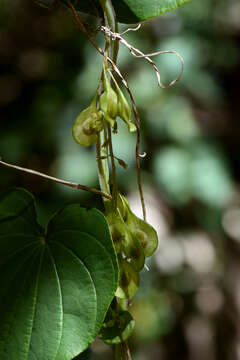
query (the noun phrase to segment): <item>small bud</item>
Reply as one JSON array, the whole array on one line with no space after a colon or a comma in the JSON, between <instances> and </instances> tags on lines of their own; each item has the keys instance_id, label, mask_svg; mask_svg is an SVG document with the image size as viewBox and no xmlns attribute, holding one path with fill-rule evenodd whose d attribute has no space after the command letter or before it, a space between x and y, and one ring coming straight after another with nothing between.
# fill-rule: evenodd
<instances>
[{"instance_id":1,"label":"small bud","mask_svg":"<svg viewBox=\"0 0 240 360\"><path fill-rule=\"evenodd\" d=\"M128 167L128 165L124 160L117 158L116 159L121 167L122 167L126 170Z\"/></svg>"}]
</instances>

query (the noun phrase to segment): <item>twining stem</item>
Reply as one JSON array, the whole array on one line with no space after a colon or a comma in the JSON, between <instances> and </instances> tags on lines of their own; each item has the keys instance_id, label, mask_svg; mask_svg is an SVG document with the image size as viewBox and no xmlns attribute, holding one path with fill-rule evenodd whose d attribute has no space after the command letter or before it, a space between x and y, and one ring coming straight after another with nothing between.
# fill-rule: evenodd
<instances>
[{"instance_id":1,"label":"twining stem","mask_svg":"<svg viewBox=\"0 0 240 360\"><path fill-rule=\"evenodd\" d=\"M109 154L111 159L112 173L112 180L113 186L112 193L113 205L114 209L117 209L117 205L118 187L116 177L116 170L115 159L113 151L112 140L112 131L110 126L108 123L107 128L108 134L108 138Z\"/></svg>"},{"instance_id":2,"label":"twining stem","mask_svg":"<svg viewBox=\"0 0 240 360\"><path fill-rule=\"evenodd\" d=\"M127 341L115 346L115 348L114 359L117 360L121 359L122 360L130 360L132 359L129 347Z\"/></svg>"},{"instance_id":3,"label":"twining stem","mask_svg":"<svg viewBox=\"0 0 240 360\"><path fill-rule=\"evenodd\" d=\"M118 23L116 19L116 16L111 0L100 0L100 3L102 8L104 12L105 23L108 27L108 28L117 33L118 31ZM110 57L116 65L118 53L119 47L119 41L116 41L111 39L110 42Z\"/></svg>"},{"instance_id":4,"label":"twining stem","mask_svg":"<svg viewBox=\"0 0 240 360\"><path fill-rule=\"evenodd\" d=\"M106 140L107 142L107 136L106 129L104 129L104 131L100 133L97 140L96 149L97 154L98 174L100 187L103 192L109 194L110 196L109 176L108 155ZM104 198L104 202L106 202L106 198Z\"/></svg>"},{"instance_id":5,"label":"twining stem","mask_svg":"<svg viewBox=\"0 0 240 360\"><path fill-rule=\"evenodd\" d=\"M118 189L116 177L116 171L115 160L113 152L112 141L112 130L109 124L107 126L108 141L108 145L109 153L111 160L112 173L111 174L111 179L113 186L112 192L113 202L113 206L117 211L117 197ZM100 0L101 5L104 13L104 17L105 25L114 32L118 32L118 25L114 9L111 0ZM123 342L120 344L114 345L114 356L115 360L131 360L131 356L129 348L127 342ZM112 61L116 64L117 63L118 49L119 44L118 40L113 41L113 40L106 37L106 51L109 51L109 55ZM118 305L120 308L122 304L118 303ZM106 66L106 61L103 65Z\"/></svg>"},{"instance_id":6,"label":"twining stem","mask_svg":"<svg viewBox=\"0 0 240 360\"><path fill-rule=\"evenodd\" d=\"M115 160L113 152L112 141L112 132L111 128L108 123L105 127L105 134L107 134L107 143L109 151L111 162L112 173L111 174L111 181L113 186L112 190L113 198L113 206L116 210L117 206L117 197L118 189L116 175L116 169ZM118 31L118 24L116 20L116 16L114 10L111 0L99 0L104 13L104 19L105 23L109 28L115 30L113 31ZM118 41L114 41L106 37L106 46L105 51L106 55L104 58L104 67L108 66L106 59L108 51L110 57L115 64L117 61L118 52L119 46ZM103 165L100 165L101 158L97 161L100 166L100 169L102 169ZM100 139L98 146L104 146ZM108 174L105 174L104 177L108 177ZM101 178L101 173L98 177ZM106 136L105 141L106 143ZM106 164L106 159L105 162Z\"/></svg>"}]
</instances>

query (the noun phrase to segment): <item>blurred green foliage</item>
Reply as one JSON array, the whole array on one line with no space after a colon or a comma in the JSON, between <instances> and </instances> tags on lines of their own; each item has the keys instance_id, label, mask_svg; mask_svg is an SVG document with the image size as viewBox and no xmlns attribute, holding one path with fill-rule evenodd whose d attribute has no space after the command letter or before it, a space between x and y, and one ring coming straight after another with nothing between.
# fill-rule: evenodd
<instances>
[{"instance_id":1,"label":"blurred green foliage","mask_svg":"<svg viewBox=\"0 0 240 360\"><path fill-rule=\"evenodd\" d=\"M134 299L131 311L136 319L136 329L132 338L133 358L137 360L153 359L234 360L239 358L239 320L240 224L239 100L238 85L240 78L240 13L239 0L194 0L180 9L153 21L146 22L139 31L125 35L128 42L145 52L170 49L178 51L185 59L185 68L182 80L169 90L160 90L151 67L141 59L133 58L126 48L121 47L119 65L129 82L141 115L142 125L142 151L148 154L142 162L144 183L150 221L159 232L160 246L153 260L148 264L150 271L142 270L142 288ZM98 186L95 148L85 149L77 145L71 137L71 128L75 117L90 104L99 79L102 59L77 29L70 12L61 6L48 10L39 7L28 0L1 0L0 5L0 110L1 114L0 155L7 161L90 186ZM66 188L29 175L1 167L0 190L15 185L25 187L36 194L40 213L40 220L43 225L50 214L68 202L80 202L82 206L102 208L101 199L87 193ZM119 133L114 136L114 150L129 166L127 170L117 167L121 190L128 194L133 208L139 212L134 154L136 137L128 133L119 121ZM177 75L180 68L178 60L171 54L154 58L161 72L163 82L167 83ZM112 358L104 344L97 341L93 348L93 359ZM97 27L98 22L95 18L83 16L91 31ZM103 37L98 33L95 40L103 47Z\"/></svg>"}]
</instances>

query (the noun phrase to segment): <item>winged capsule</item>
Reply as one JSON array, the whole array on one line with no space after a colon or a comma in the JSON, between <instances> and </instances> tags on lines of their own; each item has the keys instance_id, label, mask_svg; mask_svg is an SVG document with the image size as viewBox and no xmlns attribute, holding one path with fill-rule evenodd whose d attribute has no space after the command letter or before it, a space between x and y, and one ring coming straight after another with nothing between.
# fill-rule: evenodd
<instances>
[{"instance_id":1,"label":"winged capsule","mask_svg":"<svg viewBox=\"0 0 240 360\"><path fill-rule=\"evenodd\" d=\"M144 267L145 261L145 257L143 249L139 240L131 231L128 226L128 225L125 224L125 232L124 236L122 240L122 250L128 259L130 260L131 264L136 271L140 271Z\"/></svg>"},{"instance_id":2,"label":"winged capsule","mask_svg":"<svg viewBox=\"0 0 240 360\"><path fill-rule=\"evenodd\" d=\"M122 299L130 299L135 294L138 289L139 285L139 275L129 262L125 259L119 259L119 264L120 274L119 285L116 291L115 296Z\"/></svg>"},{"instance_id":3,"label":"winged capsule","mask_svg":"<svg viewBox=\"0 0 240 360\"><path fill-rule=\"evenodd\" d=\"M109 212L106 216L108 223L110 231L115 247L116 253L118 254L121 252L122 248L122 239L124 238L125 234L125 225L122 220L120 216L120 215L113 211L111 212Z\"/></svg>"},{"instance_id":4,"label":"winged capsule","mask_svg":"<svg viewBox=\"0 0 240 360\"><path fill-rule=\"evenodd\" d=\"M103 116L102 112L97 110L96 102L97 98L97 94L91 104L91 105L80 113L74 122L72 132L74 140L78 143L84 146L89 146L93 144L97 141L98 134L103 128Z\"/></svg>"},{"instance_id":5,"label":"winged capsule","mask_svg":"<svg viewBox=\"0 0 240 360\"><path fill-rule=\"evenodd\" d=\"M106 216L107 218L111 234L115 245L116 251L118 253L122 252L126 258L128 258L131 264L136 271L140 271L144 266L145 261L145 257L143 249L141 244L137 237L131 232L128 226L124 221L121 215L117 211L113 211Z\"/></svg>"},{"instance_id":6,"label":"winged capsule","mask_svg":"<svg viewBox=\"0 0 240 360\"><path fill-rule=\"evenodd\" d=\"M116 87L117 94L118 98L118 116L127 124L129 132L135 132L137 129L134 123L132 122L131 121L131 112L130 107L117 82L113 76L111 73L111 75L113 80Z\"/></svg>"},{"instance_id":7,"label":"winged capsule","mask_svg":"<svg viewBox=\"0 0 240 360\"><path fill-rule=\"evenodd\" d=\"M128 103L122 92L120 90L120 92L118 95L118 113L119 117L121 117L123 121L127 124L129 132L135 132L137 129L134 123L132 123L130 119L131 115L131 111Z\"/></svg>"},{"instance_id":8,"label":"winged capsule","mask_svg":"<svg viewBox=\"0 0 240 360\"><path fill-rule=\"evenodd\" d=\"M100 97L100 109L103 111L105 120L112 126L110 127L114 127L116 116L117 118L118 110L118 99L117 95L113 89L112 88L106 75L106 72L104 68L104 86L105 88L103 93Z\"/></svg>"},{"instance_id":9,"label":"winged capsule","mask_svg":"<svg viewBox=\"0 0 240 360\"><path fill-rule=\"evenodd\" d=\"M143 220L137 217L131 210L129 204L127 200L124 196L120 195L119 195L121 199L122 203L124 203L125 207L125 222L135 238L137 238L139 242L140 242L144 252L145 257L149 257L154 253L157 248L158 244L158 239L157 234L154 228L146 222ZM127 213L126 211L127 208Z\"/></svg>"},{"instance_id":10,"label":"winged capsule","mask_svg":"<svg viewBox=\"0 0 240 360\"><path fill-rule=\"evenodd\" d=\"M114 309L110 306L106 315L104 322L100 331L98 335L105 343L114 345L115 344L119 344L128 339L131 335L135 327L135 323L130 313L126 311L119 311L118 309Z\"/></svg>"}]
</instances>

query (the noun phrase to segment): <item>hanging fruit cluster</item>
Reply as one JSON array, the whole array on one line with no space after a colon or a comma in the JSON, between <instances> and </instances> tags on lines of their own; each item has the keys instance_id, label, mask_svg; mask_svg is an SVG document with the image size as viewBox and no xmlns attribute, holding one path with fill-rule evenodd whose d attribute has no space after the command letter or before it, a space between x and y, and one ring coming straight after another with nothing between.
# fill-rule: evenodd
<instances>
[{"instance_id":1,"label":"hanging fruit cluster","mask_svg":"<svg viewBox=\"0 0 240 360\"><path fill-rule=\"evenodd\" d=\"M135 324L134 320L131 315L126 309L124 305L135 293L139 286L139 273L144 266L146 257L150 257L156 249L158 244L157 233L151 226L144 221L138 218L131 210L127 199L122 195L118 193L117 204L117 209L112 202L108 203L106 210L106 216L115 246L118 258L119 268L119 284L114 299L109 308L101 329L98 335L102 340L108 344L119 344L128 339L132 334Z\"/></svg>"},{"instance_id":2,"label":"hanging fruit cluster","mask_svg":"<svg viewBox=\"0 0 240 360\"><path fill-rule=\"evenodd\" d=\"M158 244L157 233L150 225L136 216L131 210L127 199L122 195L118 194L118 199L117 210L108 209L106 215L118 257L120 274L119 285L116 293L116 297L124 299L129 299L134 295L138 288L139 284L139 273L144 266L146 257L150 257L156 249Z\"/></svg>"},{"instance_id":3,"label":"hanging fruit cluster","mask_svg":"<svg viewBox=\"0 0 240 360\"><path fill-rule=\"evenodd\" d=\"M99 98L98 89L90 106L81 112L76 119L74 123L72 133L76 142L84 146L89 146L93 144L97 141L98 134L104 129L104 123L109 123L111 127L115 129L117 128L116 118L119 117L126 123L130 132L136 132L136 126L131 121L131 112L130 107L111 72L106 69L106 65L105 63L103 73L103 91ZM116 91L112 88L106 72L109 72L115 86ZM98 97L99 99L99 105L98 102Z\"/></svg>"},{"instance_id":4,"label":"hanging fruit cluster","mask_svg":"<svg viewBox=\"0 0 240 360\"><path fill-rule=\"evenodd\" d=\"M156 231L147 223L134 215L126 198L117 191L116 179L107 179L108 183L113 183L112 200L105 202L105 213L109 226L118 259L119 271L119 284L113 300L109 308L101 329L98 335L105 342L111 344L118 344L126 340L132 333L134 326L134 321L131 315L127 310L126 304L130 298L132 298L139 286L139 272L143 269L146 257L150 257L156 249L158 244L157 235ZM103 69L103 74L102 79L90 106L81 112L74 122L73 129L73 136L76 142L84 146L89 146L95 143L100 139L99 135L105 128L112 129L113 133L117 132L117 117L119 117L124 121L128 128L129 132L134 132L138 129L131 121L131 111L128 103L111 72L107 67L107 61L105 58ZM106 159L109 155L110 151L110 139L107 131L104 131L104 143L100 146L105 147ZM117 159L119 164L125 168L128 166L122 160L117 158L111 153L111 160Z\"/></svg>"}]
</instances>

